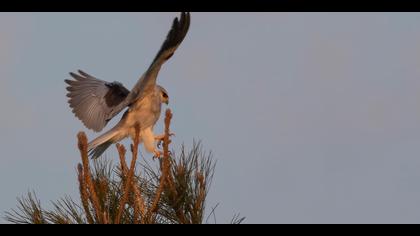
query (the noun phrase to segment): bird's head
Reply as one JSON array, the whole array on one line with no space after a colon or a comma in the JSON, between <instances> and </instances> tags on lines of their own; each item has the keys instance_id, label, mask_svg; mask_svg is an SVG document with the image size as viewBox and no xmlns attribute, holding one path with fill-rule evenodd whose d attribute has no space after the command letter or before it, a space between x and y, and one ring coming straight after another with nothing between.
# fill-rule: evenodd
<instances>
[{"instance_id":1,"label":"bird's head","mask_svg":"<svg viewBox=\"0 0 420 236\"><path fill-rule=\"evenodd\" d=\"M164 103L168 105L169 103L169 97L168 93L163 87L159 86L157 86L159 89L160 94L162 103Z\"/></svg>"}]
</instances>

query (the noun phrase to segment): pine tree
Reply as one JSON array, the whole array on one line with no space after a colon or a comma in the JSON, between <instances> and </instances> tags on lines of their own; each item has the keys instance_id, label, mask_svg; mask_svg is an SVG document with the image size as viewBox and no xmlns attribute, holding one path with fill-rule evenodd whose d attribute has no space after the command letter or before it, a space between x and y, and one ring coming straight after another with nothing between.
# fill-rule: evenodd
<instances>
[{"instance_id":1,"label":"pine tree","mask_svg":"<svg viewBox=\"0 0 420 236\"><path fill-rule=\"evenodd\" d=\"M156 224L196 224L207 223L210 215L214 215L214 208L205 218L205 205L208 192L214 172L215 166L211 153L205 153L200 142L194 142L191 151L186 151L183 144L178 156L168 150L171 142L169 129L172 113L168 108L165 115L165 136L163 142L163 157L158 160L158 166L154 167L147 163L139 165L137 161L140 127L136 127L137 136L131 145L131 161L129 167L126 162L126 150L124 145L116 144L119 156L119 165L113 165L111 161L101 159L92 161L93 167L92 169L88 156L86 135L81 131L78 135L78 147L81 155L82 163L78 164L77 171L80 199L76 201L67 196L53 203L53 210L44 210L35 193L29 192L26 197L19 198L17 208L7 212L5 218L8 222L20 224ZM236 214L230 223L240 223L245 219Z\"/></svg>"}]
</instances>

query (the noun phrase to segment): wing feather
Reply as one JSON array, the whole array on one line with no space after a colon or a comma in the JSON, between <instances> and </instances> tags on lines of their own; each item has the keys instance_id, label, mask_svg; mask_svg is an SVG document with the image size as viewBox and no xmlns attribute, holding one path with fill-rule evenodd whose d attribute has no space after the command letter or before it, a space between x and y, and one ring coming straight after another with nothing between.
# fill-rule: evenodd
<instances>
[{"instance_id":1,"label":"wing feather","mask_svg":"<svg viewBox=\"0 0 420 236\"><path fill-rule=\"evenodd\" d=\"M189 29L190 23L190 13L181 12L180 18L176 17L173 21L172 26L166 37L160 49L146 72L141 77L130 92L121 84L117 82L110 83L96 78L83 71L79 70L78 74L71 72L70 75L74 80L64 80L68 84L67 91L68 102L75 116L79 118L87 128L99 132L105 127L109 120L135 101L147 95L153 90L156 85L156 79L160 69L163 64L172 57L174 53L184 39Z\"/></svg>"},{"instance_id":2,"label":"wing feather","mask_svg":"<svg viewBox=\"0 0 420 236\"><path fill-rule=\"evenodd\" d=\"M69 98L68 102L75 116L79 118L87 128L91 129L97 132L101 131L105 127L109 120L113 118L117 114L126 107L125 99L126 99L129 92L123 85L117 82L110 83L96 78L79 69L79 74L70 72L71 77L75 80L64 80L69 86L66 88L68 92L67 95Z\"/></svg>"},{"instance_id":3,"label":"wing feather","mask_svg":"<svg viewBox=\"0 0 420 236\"><path fill-rule=\"evenodd\" d=\"M133 88L130 94L130 99L136 100L141 98L146 95L153 90L156 84L156 79L158 74L161 67L168 59L172 57L174 53L184 39L189 29L190 23L190 13L181 12L179 20L177 16L173 21L172 26L166 37L166 38L161 47L147 71L145 72Z\"/></svg>"}]
</instances>

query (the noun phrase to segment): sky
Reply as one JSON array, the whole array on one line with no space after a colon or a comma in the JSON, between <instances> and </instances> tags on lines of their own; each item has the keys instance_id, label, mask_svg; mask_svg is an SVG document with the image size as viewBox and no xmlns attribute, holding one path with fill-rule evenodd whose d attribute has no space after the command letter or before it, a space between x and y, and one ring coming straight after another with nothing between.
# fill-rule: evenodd
<instances>
[{"instance_id":1,"label":"sky","mask_svg":"<svg viewBox=\"0 0 420 236\"><path fill-rule=\"evenodd\" d=\"M236 213L246 217L245 223L420 223L420 94L420 13L200 13L192 12L191 26L187 36L172 58L164 65L157 82L168 90L170 98L169 108L173 110L172 131L176 133L173 147L176 151L183 142L190 148L194 140L202 140L204 150L212 151L217 164L213 183L208 198L208 208L219 204L216 209L217 223L228 223ZM85 131L90 139L98 135L86 129L72 113L67 103L64 79L69 79L68 72L81 69L103 80L121 82L130 89L151 62L169 30L172 20L178 13L0 13L0 189L0 214L17 206L16 198L33 189L44 205L67 194L77 199L76 166L80 159L76 144L76 132ZM163 130L161 118L155 128L158 134ZM110 148L106 155L116 156L116 148Z\"/></svg>"}]
</instances>

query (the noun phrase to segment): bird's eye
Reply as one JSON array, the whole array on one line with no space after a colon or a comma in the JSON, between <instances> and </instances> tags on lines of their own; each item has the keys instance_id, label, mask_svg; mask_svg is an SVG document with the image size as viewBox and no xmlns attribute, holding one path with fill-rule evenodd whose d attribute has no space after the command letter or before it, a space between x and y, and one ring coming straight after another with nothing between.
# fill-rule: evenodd
<instances>
[{"instance_id":1,"label":"bird's eye","mask_svg":"<svg viewBox=\"0 0 420 236\"><path fill-rule=\"evenodd\" d=\"M165 98L168 98L168 95L165 93L164 93L161 95Z\"/></svg>"}]
</instances>

